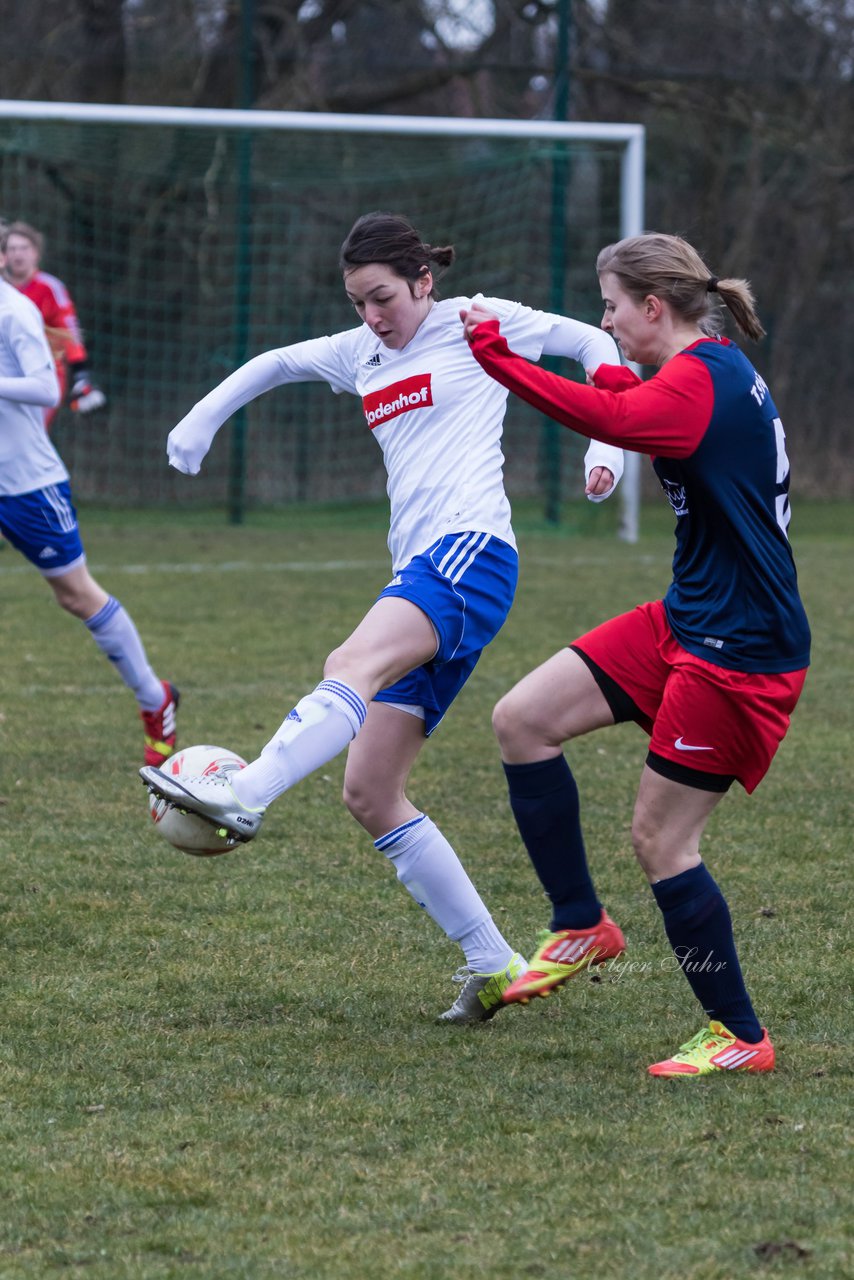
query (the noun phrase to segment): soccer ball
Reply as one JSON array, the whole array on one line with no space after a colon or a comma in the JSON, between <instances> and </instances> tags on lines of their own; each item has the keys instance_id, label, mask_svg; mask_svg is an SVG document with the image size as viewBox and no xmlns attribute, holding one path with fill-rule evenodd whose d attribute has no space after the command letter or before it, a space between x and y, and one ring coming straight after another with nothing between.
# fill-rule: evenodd
<instances>
[{"instance_id":1,"label":"soccer ball","mask_svg":"<svg viewBox=\"0 0 854 1280\"><path fill-rule=\"evenodd\" d=\"M148 797L149 813L158 833L177 849L194 856L212 856L222 854L235 847L238 842L233 837L220 835L211 823L197 815L182 811L150 791ZM175 777L188 776L197 777L216 771L223 763L236 762L241 769L248 763L234 752L217 746L197 745L176 752L160 766L163 771Z\"/></svg>"}]
</instances>

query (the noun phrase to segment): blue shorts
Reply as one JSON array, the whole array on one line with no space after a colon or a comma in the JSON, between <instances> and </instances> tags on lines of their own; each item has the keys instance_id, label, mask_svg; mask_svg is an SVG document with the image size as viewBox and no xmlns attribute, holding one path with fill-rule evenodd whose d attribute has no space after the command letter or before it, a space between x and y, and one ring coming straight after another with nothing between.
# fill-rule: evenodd
<instances>
[{"instance_id":1,"label":"blue shorts","mask_svg":"<svg viewBox=\"0 0 854 1280\"><path fill-rule=\"evenodd\" d=\"M432 733L467 680L482 651L500 630L512 605L518 577L518 556L514 549L496 537L484 532L465 532L445 536L407 564L377 598L398 597L414 602L428 616L436 631L438 647L434 657L376 695L376 701L424 708L426 735Z\"/></svg>"},{"instance_id":2,"label":"blue shorts","mask_svg":"<svg viewBox=\"0 0 854 1280\"><path fill-rule=\"evenodd\" d=\"M70 483L66 481L24 494L7 496L0 495L0 532L18 550L47 578L61 576L86 561L78 526L76 512L72 502Z\"/></svg>"}]
</instances>

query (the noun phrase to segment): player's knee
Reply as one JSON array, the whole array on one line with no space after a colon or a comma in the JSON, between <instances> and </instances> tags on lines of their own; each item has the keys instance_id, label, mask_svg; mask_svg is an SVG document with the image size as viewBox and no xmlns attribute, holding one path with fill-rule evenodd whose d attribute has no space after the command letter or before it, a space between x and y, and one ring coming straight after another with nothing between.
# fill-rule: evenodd
<instances>
[{"instance_id":1,"label":"player's knee","mask_svg":"<svg viewBox=\"0 0 854 1280\"><path fill-rule=\"evenodd\" d=\"M61 578L53 582L55 600L60 607L74 616L83 619L89 616L87 612L88 602L82 598L80 592L74 588L62 583Z\"/></svg>"},{"instance_id":2,"label":"player's knee","mask_svg":"<svg viewBox=\"0 0 854 1280\"><path fill-rule=\"evenodd\" d=\"M66 574L61 574L47 580L52 589L57 603L65 610L74 616L84 621L91 619L103 608L110 598L84 566Z\"/></svg>"},{"instance_id":3,"label":"player's knee","mask_svg":"<svg viewBox=\"0 0 854 1280\"><path fill-rule=\"evenodd\" d=\"M635 813L632 823L631 832L631 841L633 850L640 864L645 871L649 871L651 866L655 859L654 832L651 826L642 815Z\"/></svg>"},{"instance_id":4,"label":"player's knee","mask_svg":"<svg viewBox=\"0 0 854 1280\"><path fill-rule=\"evenodd\" d=\"M357 779L352 779L345 776L342 796L344 804L351 816L364 827L370 828L375 808L375 799L370 788Z\"/></svg>"},{"instance_id":5,"label":"player's knee","mask_svg":"<svg viewBox=\"0 0 854 1280\"><path fill-rule=\"evenodd\" d=\"M341 662L342 649L339 647L331 652L327 657L324 663L323 670L323 678L326 679L335 674L337 668Z\"/></svg>"},{"instance_id":6,"label":"player's knee","mask_svg":"<svg viewBox=\"0 0 854 1280\"><path fill-rule=\"evenodd\" d=\"M493 730L502 749L510 749L526 732L524 706L522 700L515 695L515 691L511 690L499 700L493 711L492 720Z\"/></svg>"},{"instance_id":7,"label":"player's knee","mask_svg":"<svg viewBox=\"0 0 854 1280\"><path fill-rule=\"evenodd\" d=\"M405 801L405 796L397 790L377 786L374 780L345 775L342 797L346 808L352 817L375 839L385 834L399 823L401 803Z\"/></svg>"},{"instance_id":8,"label":"player's knee","mask_svg":"<svg viewBox=\"0 0 854 1280\"><path fill-rule=\"evenodd\" d=\"M360 788L351 784L345 778L342 794L343 803L350 814L357 821L361 822L361 815L364 810L364 797Z\"/></svg>"},{"instance_id":9,"label":"player's knee","mask_svg":"<svg viewBox=\"0 0 854 1280\"><path fill-rule=\"evenodd\" d=\"M632 846L636 857L643 871L651 881L668 878L683 869L680 858L681 849L672 848L666 839L659 823L654 823L648 815L636 813L633 818L631 833Z\"/></svg>"},{"instance_id":10,"label":"player's knee","mask_svg":"<svg viewBox=\"0 0 854 1280\"><path fill-rule=\"evenodd\" d=\"M342 680L360 689L364 686L370 686L372 673L370 655L360 651L349 639L329 653L323 666L323 678Z\"/></svg>"}]
</instances>

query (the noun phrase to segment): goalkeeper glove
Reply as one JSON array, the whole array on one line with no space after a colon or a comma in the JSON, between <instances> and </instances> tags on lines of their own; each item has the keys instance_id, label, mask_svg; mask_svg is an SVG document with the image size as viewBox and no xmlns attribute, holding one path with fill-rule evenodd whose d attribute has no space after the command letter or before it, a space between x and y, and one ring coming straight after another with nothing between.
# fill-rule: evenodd
<instances>
[{"instance_id":1,"label":"goalkeeper glove","mask_svg":"<svg viewBox=\"0 0 854 1280\"><path fill-rule=\"evenodd\" d=\"M89 372L85 367L78 366L73 372L70 390L70 403L73 411L85 415L101 408L106 404L106 397L102 390L92 382Z\"/></svg>"}]
</instances>

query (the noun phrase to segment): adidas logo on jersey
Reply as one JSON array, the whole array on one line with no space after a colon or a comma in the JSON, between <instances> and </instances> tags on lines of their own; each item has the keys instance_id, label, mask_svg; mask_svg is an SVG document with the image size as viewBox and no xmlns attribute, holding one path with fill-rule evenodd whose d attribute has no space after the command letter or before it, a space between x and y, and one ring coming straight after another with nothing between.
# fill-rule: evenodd
<instances>
[{"instance_id":1,"label":"adidas logo on jersey","mask_svg":"<svg viewBox=\"0 0 854 1280\"><path fill-rule=\"evenodd\" d=\"M39 552L38 559L43 560L54 558L59 554L57 550L50 546L46 546Z\"/></svg>"},{"instance_id":2,"label":"adidas logo on jersey","mask_svg":"<svg viewBox=\"0 0 854 1280\"><path fill-rule=\"evenodd\" d=\"M381 357L379 353L377 353L364 362L364 367L379 367L382 363Z\"/></svg>"}]
</instances>

